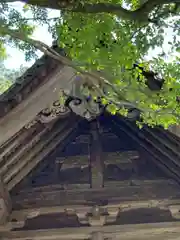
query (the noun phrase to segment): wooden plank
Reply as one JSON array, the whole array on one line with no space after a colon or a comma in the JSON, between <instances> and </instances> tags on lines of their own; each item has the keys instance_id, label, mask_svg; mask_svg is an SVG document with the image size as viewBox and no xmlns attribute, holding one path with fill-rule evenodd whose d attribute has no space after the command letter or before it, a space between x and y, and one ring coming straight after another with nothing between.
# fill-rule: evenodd
<instances>
[{"instance_id":1,"label":"wooden plank","mask_svg":"<svg viewBox=\"0 0 180 240\"><path fill-rule=\"evenodd\" d=\"M0 119L0 146L15 134L23 127L33 120L36 115L43 109L51 105L54 101L58 99L59 95L59 92L62 88L67 87L68 83L73 80L72 79L75 75L75 71L69 67L63 67L61 66L57 69L49 76L44 84L40 86L37 90L30 94L28 98L22 101L23 102L13 109L4 117Z\"/></svg>"},{"instance_id":2,"label":"wooden plank","mask_svg":"<svg viewBox=\"0 0 180 240\"><path fill-rule=\"evenodd\" d=\"M133 180L115 181L106 181L106 184L103 184L107 187L116 187L135 186L139 186L156 185L156 186L160 184L162 187L162 184L166 185L166 184L174 186L178 186L173 180L169 179L161 179L151 180L147 180L131 179ZM18 191L19 194L23 194L25 195L29 193L29 192L33 192L48 191L46 192L65 190L75 190L82 189L82 190L86 189L89 185L89 184L82 183L76 184L69 184L65 183L61 184L55 184L37 187L33 187L22 189Z\"/></svg>"},{"instance_id":3,"label":"wooden plank","mask_svg":"<svg viewBox=\"0 0 180 240\"><path fill-rule=\"evenodd\" d=\"M13 172L13 169L14 167L16 171L17 169L18 161L26 154L27 154L29 149L34 147L39 141L41 137L47 130L46 128L41 128L39 132L36 132L36 136L34 133L31 138L27 143L23 145L19 148L18 149L13 155L8 158L7 158L5 163L0 169L0 174L3 175L4 175L4 181L7 182L8 182L8 179L11 179L11 172Z\"/></svg>"},{"instance_id":4,"label":"wooden plank","mask_svg":"<svg viewBox=\"0 0 180 240\"><path fill-rule=\"evenodd\" d=\"M97 121L90 123L90 132L91 132L89 148L89 159L91 178L91 188L102 188L104 184L104 162L102 156L101 135L100 137L100 135L98 123Z\"/></svg>"},{"instance_id":5,"label":"wooden plank","mask_svg":"<svg viewBox=\"0 0 180 240\"><path fill-rule=\"evenodd\" d=\"M155 156L155 159L158 159L159 164L162 170L163 169L164 170L166 165L167 169L166 172L168 172L168 175L171 176L179 182L180 176L180 162L178 157L177 156L173 156L173 154L166 150L168 149L162 144L161 143L159 144L157 140L149 136L143 132L138 132L136 128L135 130L129 123L125 123L131 130L131 131L135 133L140 139L139 143L143 146L144 144L148 146L149 147L144 147L146 151ZM140 142L141 140L141 144ZM164 158L164 162L163 160Z\"/></svg>"},{"instance_id":6,"label":"wooden plank","mask_svg":"<svg viewBox=\"0 0 180 240\"><path fill-rule=\"evenodd\" d=\"M18 231L5 231L0 233L2 240L25 240L29 239L34 240L66 240L73 239L71 240L84 239L90 239L93 233L98 232L102 232L104 238L117 239L126 239L124 240L133 239L149 239L149 236L155 240L160 239L158 238L165 239L164 237L169 237L167 239L178 239L180 232L180 222L164 222L162 223L139 224L123 225L101 226L88 227L74 228L51 229L45 230L40 230Z\"/></svg>"},{"instance_id":7,"label":"wooden plank","mask_svg":"<svg viewBox=\"0 0 180 240\"><path fill-rule=\"evenodd\" d=\"M145 131L152 135L152 136L165 146L167 146L165 147L174 153L174 154L180 158L180 141L178 145L176 145L178 144L173 142L175 141L171 141L173 140L169 138L168 133L167 134L164 129L164 132L156 130L157 129L151 129L145 128Z\"/></svg>"},{"instance_id":8,"label":"wooden plank","mask_svg":"<svg viewBox=\"0 0 180 240\"><path fill-rule=\"evenodd\" d=\"M133 128L131 127L129 130L128 126L125 126L125 127L121 125L115 121L110 121L114 124L112 126L117 135L118 135L120 130L122 131L130 137L138 144L140 149L143 151L144 151L151 156L152 156L151 160L166 174L173 179L176 179L177 182L180 183L180 178L179 173L177 170L170 166L170 168L168 161L163 161L162 157L162 153L161 156L156 148L155 149L151 147L149 149L149 145L146 142L146 141L137 136L137 131Z\"/></svg>"},{"instance_id":9,"label":"wooden plank","mask_svg":"<svg viewBox=\"0 0 180 240\"><path fill-rule=\"evenodd\" d=\"M166 156L174 163L179 167L180 167L180 154L179 152L180 148L176 150L174 148L171 144L170 146L165 139L159 137L152 133L153 132L147 129L146 129L144 130L146 137L147 135L146 141L148 140L153 146L157 146L155 147L159 149L158 150Z\"/></svg>"},{"instance_id":10,"label":"wooden plank","mask_svg":"<svg viewBox=\"0 0 180 240\"><path fill-rule=\"evenodd\" d=\"M32 139L29 144L27 144L20 150L20 154L19 155L15 155L12 159L9 160L9 163L8 168L7 168L3 178L5 183L9 183L8 182L13 180L13 178L28 162L42 150L44 146L50 142L54 137L56 134L64 130L69 126L67 122L63 122L62 124L51 131L48 132L46 128L41 131L42 132L37 133L37 136ZM43 135L47 133L46 138L41 140L40 140ZM26 148L26 147L30 146L29 145L33 148L30 150ZM27 153L24 155L22 154ZM25 153L24 151L25 149Z\"/></svg>"},{"instance_id":11,"label":"wooden plank","mask_svg":"<svg viewBox=\"0 0 180 240\"><path fill-rule=\"evenodd\" d=\"M132 167L132 160L138 159L139 157L139 153L136 151L127 151L123 152L118 152L114 153L110 152L106 152L106 154L103 154L102 158L104 161L104 165L112 164L116 164L121 167L124 168L126 168L126 166ZM88 162L88 156L86 155L75 155L77 156L59 157L58 157L56 162L62 164L61 170L62 169L67 169L77 167L81 168L82 167L88 167L89 163Z\"/></svg>"},{"instance_id":12,"label":"wooden plank","mask_svg":"<svg viewBox=\"0 0 180 240\"><path fill-rule=\"evenodd\" d=\"M8 157L12 154L17 150L19 149L19 147L23 146L26 141L30 139L28 138L31 137L34 133L38 131L42 128L42 124L38 123L31 128L29 129L22 128L24 129L22 129L10 139L9 140L4 146L0 148L0 163L3 164L2 162L8 158L6 157Z\"/></svg>"},{"instance_id":13,"label":"wooden plank","mask_svg":"<svg viewBox=\"0 0 180 240\"><path fill-rule=\"evenodd\" d=\"M77 127L78 123L78 121L76 121L75 125L71 126L73 125L69 123L64 130L60 135L58 135L59 131L55 133L54 139L51 138L47 140L49 142L42 146L42 147L39 153L32 158L28 158L28 161L22 169L7 185L8 190L10 190L26 176L42 159L46 156L62 141ZM46 144L50 143L49 144L49 145ZM54 141L51 141L52 140Z\"/></svg>"},{"instance_id":14,"label":"wooden plank","mask_svg":"<svg viewBox=\"0 0 180 240\"><path fill-rule=\"evenodd\" d=\"M136 201L159 200L175 200L180 199L180 194L179 185L168 181L164 181L164 182L156 184L156 182L150 184L150 183L145 184L136 186L121 186L109 188L89 189L61 190L51 190L50 186L48 190L42 190L41 188L37 191L30 190L15 196L12 196L14 209L37 207L41 207L57 205L84 205L91 204L89 205L98 204L107 204L108 202L121 203L129 201Z\"/></svg>"}]
</instances>

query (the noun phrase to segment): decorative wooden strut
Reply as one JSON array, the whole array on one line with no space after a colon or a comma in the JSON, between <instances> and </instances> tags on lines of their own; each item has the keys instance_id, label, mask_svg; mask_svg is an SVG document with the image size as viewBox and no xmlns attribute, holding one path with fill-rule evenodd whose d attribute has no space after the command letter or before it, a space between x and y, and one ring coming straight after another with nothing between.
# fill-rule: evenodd
<instances>
[{"instance_id":1,"label":"decorative wooden strut","mask_svg":"<svg viewBox=\"0 0 180 240\"><path fill-rule=\"evenodd\" d=\"M33 126L38 122L46 124L55 120L58 118L63 118L67 117L70 113L70 109L63 104L61 104L60 100L55 100L57 101L54 101L51 107L48 107L39 112L35 118L29 123L25 126L27 129L32 127Z\"/></svg>"},{"instance_id":2,"label":"decorative wooden strut","mask_svg":"<svg viewBox=\"0 0 180 240\"><path fill-rule=\"evenodd\" d=\"M104 163L102 157L101 136L100 138L100 136L99 125L97 121L94 121L90 123L90 130L91 132L89 150L90 169L91 175L91 188L102 188L104 184Z\"/></svg>"}]
</instances>

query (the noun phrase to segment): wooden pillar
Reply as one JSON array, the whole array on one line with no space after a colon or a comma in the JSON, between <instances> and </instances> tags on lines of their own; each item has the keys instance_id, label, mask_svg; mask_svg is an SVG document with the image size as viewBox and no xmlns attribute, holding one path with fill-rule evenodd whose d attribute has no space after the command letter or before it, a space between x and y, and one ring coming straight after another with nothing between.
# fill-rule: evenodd
<instances>
[{"instance_id":1,"label":"wooden pillar","mask_svg":"<svg viewBox=\"0 0 180 240\"><path fill-rule=\"evenodd\" d=\"M104 184L104 163L102 157L102 150L100 133L99 129L99 125L97 121L94 121L90 123L90 130L91 134L90 138L89 155L90 164L91 180L91 188L102 188Z\"/></svg>"},{"instance_id":2,"label":"wooden pillar","mask_svg":"<svg viewBox=\"0 0 180 240\"><path fill-rule=\"evenodd\" d=\"M1 177L0 178L0 225L1 225L5 224L8 219L9 216L11 212L12 208L10 196L8 191L5 187Z\"/></svg>"}]
</instances>

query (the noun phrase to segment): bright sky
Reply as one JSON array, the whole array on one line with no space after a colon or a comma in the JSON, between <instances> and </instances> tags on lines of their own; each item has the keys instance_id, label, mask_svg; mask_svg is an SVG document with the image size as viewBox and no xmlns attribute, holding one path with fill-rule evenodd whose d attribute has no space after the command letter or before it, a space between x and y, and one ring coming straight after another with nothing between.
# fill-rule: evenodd
<instances>
[{"instance_id":1,"label":"bright sky","mask_svg":"<svg viewBox=\"0 0 180 240\"><path fill-rule=\"evenodd\" d=\"M29 62L25 62L24 56L23 52L20 51L15 48L9 47L7 47L7 51L9 56L7 60L5 62L5 66L9 68L17 68L21 66L22 65L26 66L30 66L32 65L34 61ZM32 37L45 43L50 46L51 45L53 40L50 33L49 34L47 26L38 26L34 33ZM58 11L53 10L49 11L49 17L58 17L59 15L59 11ZM23 7L24 4L20 3L16 3L14 4L10 4L14 7L18 9ZM27 18L32 16L29 15L29 16L26 15Z\"/></svg>"},{"instance_id":2,"label":"bright sky","mask_svg":"<svg viewBox=\"0 0 180 240\"><path fill-rule=\"evenodd\" d=\"M6 67L11 68L17 68L21 66L19 65L30 66L31 66L33 62L34 61L29 62L25 62L23 52L18 51L17 49L8 47L8 53L9 57L5 62ZM37 39L49 45L51 45L52 41L52 38L50 33L48 33L48 31L47 26L38 26L35 32L34 33L33 38ZM163 47L163 48L167 53L169 48L168 41L171 41L172 35L172 30L168 29L166 29L165 32L165 43ZM156 55L157 53L161 51L161 49L157 49L150 52L147 57L149 59ZM50 11L49 12L49 17L55 17L59 16L59 11L56 11L52 10ZM25 4L20 3L11 4L16 8L23 8L21 7ZM26 17L30 17L32 16L27 16L26 14Z\"/></svg>"}]
</instances>

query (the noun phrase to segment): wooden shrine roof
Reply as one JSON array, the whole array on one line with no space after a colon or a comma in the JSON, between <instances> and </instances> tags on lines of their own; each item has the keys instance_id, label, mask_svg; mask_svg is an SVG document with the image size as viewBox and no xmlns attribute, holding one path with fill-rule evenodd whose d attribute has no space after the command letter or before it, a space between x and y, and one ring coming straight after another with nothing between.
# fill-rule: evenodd
<instances>
[{"instance_id":1,"label":"wooden shrine roof","mask_svg":"<svg viewBox=\"0 0 180 240\"><path fill-rule=\"evenodd\" d=\"M176 201L180 197L177 193L180 181L180 138L160 128L149 128L145 126L140 130L134 123L118 116L114 116L104 113L94 121L99 126L104 157L105 169L102 176L98 176L97 181L93 179L89 180L89 156L96 158L91 151L91 138L94 133L91 126L94 122L89 122L77 116L66 109L61 112L61 107L57 101L59 92L61 88L61 81L74 76L74 71L47 57L43 56L5 93L0 98L0 174L5 186L12 195L13 207L17 210L31 206L46 207L52 204L62 206L66 204L72 205L72 192L77 204L88 205L101 198L103 206L109 196L116 203L118 195L118 201L126 202L134 198L136 202L140 201L141 206L147 206L151 200L151 193L157 201L155 207L159 206L159 201ZM37 121L37 115L41 112L47 117L42 121ZM97 189L100 184L101 191L93 190L90 195L88 186ZM57 184L58 170L62 173L59 180L62 184ZM124 186L114 190L113 186L119 186L121 180ZM90 176L96 177L97 173L95 167ZM44 170L49 163L53 169L52 173L49 169ZM52 121L47 121L52 112L54 117ZM97 154L96 144L98 145L97 139L93 147ZM141 178L132 179L139 174ZM111 189L107 194L106 188ZM120 155L121 161L117 160ZM163 192L166 187L167 191ZM125 156L123 161L124 151ZM144 181L145 179L151 182Z\"/></svg>"}]
</instances>

